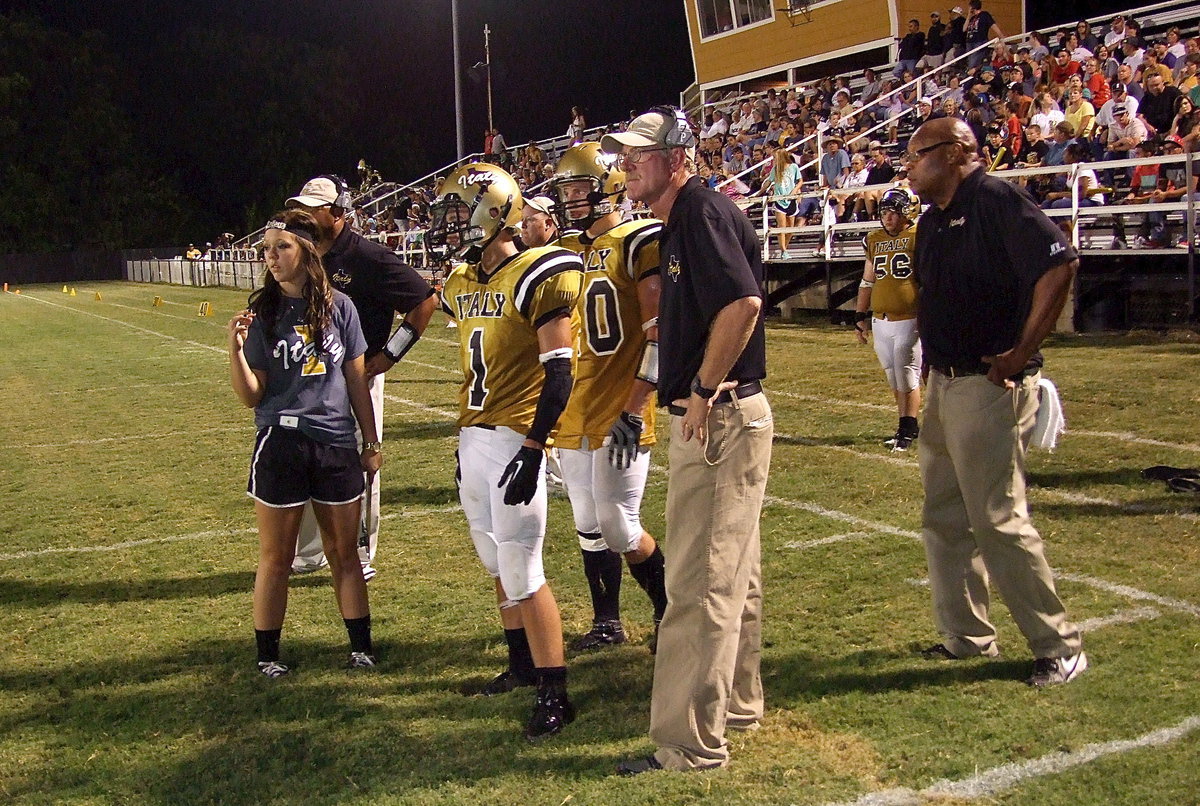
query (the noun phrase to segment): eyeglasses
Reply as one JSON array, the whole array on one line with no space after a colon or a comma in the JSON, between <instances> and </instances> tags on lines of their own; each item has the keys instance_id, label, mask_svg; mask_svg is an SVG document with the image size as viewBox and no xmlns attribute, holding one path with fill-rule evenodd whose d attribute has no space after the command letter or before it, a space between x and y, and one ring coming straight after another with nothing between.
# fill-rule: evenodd
<instances>
[{"instance_id":1,"label":"eyeglasses","mask_svg":"<svg viewBox=\"0 0 1200 806\"><path fill-rule=\"evenodd\" d=\"M634 150L618 155L616 160L618 167L623 169L629 166L642 164L650 153L661 151L668 151L669 147L650 147Z\"/></svg>"},{"instance_id":2,"label":"eyeglasses","mask_svg":"<svg viewBox=\"0 0 1200 806\"><path fill-rule=\"evenodd\" d=\"M905 151L904 157L911 163L916 163L929 153L942 146L959 144L957 140L944 140L928 146L914 150Z\"/></svg>"}]
</instances>

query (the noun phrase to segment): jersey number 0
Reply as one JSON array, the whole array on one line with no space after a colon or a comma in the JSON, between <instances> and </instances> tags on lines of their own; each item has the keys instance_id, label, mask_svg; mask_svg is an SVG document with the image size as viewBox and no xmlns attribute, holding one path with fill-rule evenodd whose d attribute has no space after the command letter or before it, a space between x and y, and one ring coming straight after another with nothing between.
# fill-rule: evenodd
<instances>
[{"instance_id":1,"label":"jersey number 0","mask_svg":"<svg viewBox=\"0 0 1200 806\"><path fill-rule=\"evenodd\" d=\"M589 347L594 354L599 356L610 355L617 351L623 340L623 333L617 291L607 277L598 277L590 283L585 294L585 320L586 337Z\"/></svg>"}]
</instances>

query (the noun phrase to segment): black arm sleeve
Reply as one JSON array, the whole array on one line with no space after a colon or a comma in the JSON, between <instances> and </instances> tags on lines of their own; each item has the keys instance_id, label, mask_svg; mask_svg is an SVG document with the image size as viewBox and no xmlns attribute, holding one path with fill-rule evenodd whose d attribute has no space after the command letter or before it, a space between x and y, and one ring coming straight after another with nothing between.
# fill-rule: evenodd
<instances>
[{"instance_id":1,"label":"black arm sleeve","mask_svg":"<svg viewBox=\"0 0 1200 806\"><path fill-rule=\"evenodd\" d=\"M531 440L544 445L568 402L573 384L571 369L571 362L569 358L553 358L543 364L545 375L543 386L539 397L532 426L526 436Z\"/></svg>"}]
</instances>

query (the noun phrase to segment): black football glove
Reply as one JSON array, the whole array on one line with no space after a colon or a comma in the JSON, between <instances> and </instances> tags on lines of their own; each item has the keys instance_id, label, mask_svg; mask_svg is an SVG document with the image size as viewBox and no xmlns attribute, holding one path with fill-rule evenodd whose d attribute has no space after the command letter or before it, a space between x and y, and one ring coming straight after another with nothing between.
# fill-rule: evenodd
<instances>
[{"instance_id":1,"label":"black football glove","mask_svg":"<svg viewBox=\"0 0 1200 806\"><path fill-rule=\"evenodd\" d=\"M623 411L610 430L608 444L608 456L610 465L620 470L628 469L636 457L640 446L640 439L644 426L644 422L641 416Z\"/></svg>"},{"instance_id":2,"label":"black football glove","mask_svg":"<svg viewBox=\"0 0 1200 806\"><path fill-rule=\"evenodd\" d=\"M505 488L504 503L511 506L530 503L536 492L539 478L542 471L543 449L523 446L506 467L498 484L499 488Z\"/></svg>"}]
</instances>

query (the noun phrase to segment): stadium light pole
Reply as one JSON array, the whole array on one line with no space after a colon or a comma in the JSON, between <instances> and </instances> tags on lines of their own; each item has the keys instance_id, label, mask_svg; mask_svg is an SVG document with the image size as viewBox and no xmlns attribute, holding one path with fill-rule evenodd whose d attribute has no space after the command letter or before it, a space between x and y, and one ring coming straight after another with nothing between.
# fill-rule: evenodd
<instances>
[{"instance_id":1,"label":"stadium light pole","mask_svg":"<svg viewBox=\"0 0 1200 806\"><path fill-rule=\"evenodd\" d=\"M451 0L454 71L454 79L457 157L461 161L465 155L463 121L462 94L460 67L460 52L458 14L458 0Z\"/></svg>"}]
</instances>

